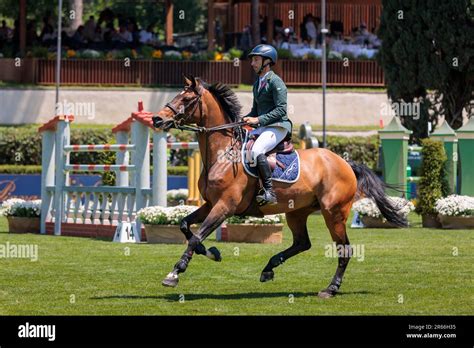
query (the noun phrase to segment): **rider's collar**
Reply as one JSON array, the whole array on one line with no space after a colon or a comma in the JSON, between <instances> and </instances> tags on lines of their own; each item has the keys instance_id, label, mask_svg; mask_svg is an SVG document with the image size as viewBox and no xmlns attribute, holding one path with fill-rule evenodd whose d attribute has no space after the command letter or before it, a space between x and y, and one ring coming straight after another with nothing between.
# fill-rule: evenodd
<instances>
[{"instance_id":1,"label":"rider's collar","mask_svg":"<svg viewBox=\"0 0 474 348\"><path fill-rule=\"evenodd\" d=\"M262 81L266 78L270 79L269 78L271 77L267 76L273 71L271 70L270 70L266 73L265 74L265 75L261 77L259 77L259 81L261 82Z\"/></svg>"}]
</instances>

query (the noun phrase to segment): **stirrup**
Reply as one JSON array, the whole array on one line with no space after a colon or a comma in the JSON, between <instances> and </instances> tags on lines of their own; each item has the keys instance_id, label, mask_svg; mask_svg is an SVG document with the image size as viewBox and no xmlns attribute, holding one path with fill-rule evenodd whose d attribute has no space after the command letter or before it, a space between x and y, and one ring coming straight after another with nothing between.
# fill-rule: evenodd
<instances>
[{"instance_id":1,"label":"stirrup","mask_svg":"<svg viewBox=\"0 0 474 348\"><path fill-rule=\"evenodd\" d=\"M258 193L256 197L257 202L259 206L262 206L267 204L271 205L275 205L278 204L276 195L275 195L273 191L273 195L268 191L263 188L261 188Z\"/></svg>"}]
</instances>

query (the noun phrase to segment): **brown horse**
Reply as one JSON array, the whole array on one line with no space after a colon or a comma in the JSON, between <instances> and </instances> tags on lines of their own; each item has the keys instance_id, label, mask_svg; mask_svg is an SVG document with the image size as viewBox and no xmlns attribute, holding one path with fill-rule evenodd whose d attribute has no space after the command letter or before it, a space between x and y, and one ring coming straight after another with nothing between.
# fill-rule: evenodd
<instances>
[{"instance_id":1,"label":"brown horse","mask_svg":"<svg viewBox=\"0 0 474 348\"><path fill-rule=\"evenodd\" d=\"M155 127L166 131L171 128L191 130L196 132L203 161L203 170L198 183L200 192L205 202L200 208L182 220L181 229L188 240L187 249L173 269L163 281L162 285L175 287L178 283L178 274L185 271L194 253L204 255L216 261L221 259L219 251L214 247L207 250L202 243L226 218L234 215L257 216L285 213L287 223L293 234L293 244L287 249L271 257L261 275L260 281L264 282L273 279L274 275L273 269L291 257L311 248L307 225L308 215L320 209L334 242L339 246L350 247L345 225L356 194L374 199L384 217L395 225L406 226L407 222L401 217L384 192L385 185L366 166L348 162L329 150L316 148L299 151L301 167L299 179L293 184L274 182L274 188L278 201L278 205L266 206L258 206L254 199L259 186L258 180L246 174L239 155L242 144L240 114L241 107L234 92L224 84L207 85L202 81L191 76L185 75L185 88L153 118ZM339 255L337 270L329 286L317 294L321 297L326 298L335 295L340 287L344 273L350 259L350 252ZM193 233L189 227L195 223L201 223L197 232Z\"/></svg>"}]
</instances>

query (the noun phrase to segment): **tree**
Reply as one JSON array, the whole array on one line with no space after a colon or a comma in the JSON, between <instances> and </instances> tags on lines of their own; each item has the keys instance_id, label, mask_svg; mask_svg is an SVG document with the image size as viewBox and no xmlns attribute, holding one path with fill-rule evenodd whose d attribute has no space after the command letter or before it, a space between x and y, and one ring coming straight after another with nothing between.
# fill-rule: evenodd
<instances>
[{"instance_id":1,"label":"tree","mask_svg":"<svg viewBox=\"0 0 474 348\"><path fill-rule=\"evenodd\" d=\"M83 24L83 0L69 0L69 8L74 12L71 12L69 17L71 18L70 25L70 30L71 32L77 30L78 27ZM73 16L71 16L72 13L73 13Z\"/></svg>"},{"instance_id":2,"label":"tree","mask_svg":"<svg viewBox=\"0 0 474 348\"><path fill-rule=\"evenodd\" d=\"M443 115L453 129L459 129L463 123L462 113L465 109L469 117L474 114L474 21L472 17L474 13L474 5L468 0L437 1L429 0L422 2L423 9L420 13L421 18L428 29L425 33L425 40L431 43L430 54L424 55L421 79L423 84L436 90L436 96L440 106L439 114Z\"/></svg>"},{"instance_id":3,"label":"tree","mask_svg":"<svg viewBox=\"0 0 474 348\"><path fill-rule=\"evenodd\" d=\"M259 12L259 0L251 0L251 14L252 34L252 40L254 44L258 44L261 42L260 33Z\"/></svg>"},{"instance_id":4,"label":"tree","mask_svg":"<svg viewBox=\"0 0 474 348\"><path fill-rule=\"evenodd\" d=\"M417 141L428 136L428 122L434 123L435 119L429 112L431 104L427 89L419 79L421 62L420 46L425 41L422 37L422 33L427 30L420 18L416 10L412 5L413 1L392 1L384 0L380 29L378 34L382 40L382 46L378 58L383 68L387 85L387 93L393 103L419 103L420 107L419 114L400 117L404 126L413 131L412 140Z\"/></svg>"},{"instance_id":5,"label":"tree","mask_svg":"<svg viewBox=\"0 0 474 348\"><path fill-rule=\"evenodd\" d=\"M445 2L408 0L383 0L383 9L379 34L382 40L382 45L379 60L384 70L387 86L387 92L392 101L402 103L420 103L420 113L416 117L401 117L402 123L409 129L413 130L412 140L419 142L420 139L428 137L428 121L435 129L440 115L444 117L454 130L462 126L462 109L466 110L469 118L474 112L473 82L474 57L473 48L473 5L467 0L454 0Z\"/></svg>"}]
</instances>

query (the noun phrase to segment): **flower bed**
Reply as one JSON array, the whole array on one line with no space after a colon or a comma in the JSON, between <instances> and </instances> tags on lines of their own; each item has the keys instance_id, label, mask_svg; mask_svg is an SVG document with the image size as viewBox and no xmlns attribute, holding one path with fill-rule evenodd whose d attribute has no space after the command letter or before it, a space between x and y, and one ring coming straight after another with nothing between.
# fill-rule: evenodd
<instances>
[{"instance_id":1,"label":"flower bed","mask_svg":"<svg viewBox=\"0 0 474 348\"><path fill-rule=\"evenodd\" d=\"M395 228L396 226L388 222L382 215L379 209L373 200L368 198L364 198L355 202L352 207L353 212L358 212L365 227L370 228ZM415 208L412 202L411 202L399 197L389 197L389 198L399 210L400 213L406 218L411 211L414 211Z\"/></svg>"},{"instance_id":2,"label":"flower bed","mask_svg":"<svg viewBox=\"0 0 474 348\"><path fill-rule=\"evenodd\" d=\"M259 243L272 244L279 244L282 242L283 234L282 235L284 218L283 214L278 214L276 215L268 215L261 218L253 217L243 217L235 216L231 217L226 220L226 226L223 226L222 229L220 241L231 242Z\"/></svg>"},{"instance_id":3,"label":"flower bed","mask_svg":"<svg viewBox=\"0 0 474 348\"><path fill-rule=\"evenodd\" d=\"M182 219L190 214L199 207L194 206L180 205L173 207L166 207L154 206L143 208L136 213L138 217L144 225L148 244L149 243L174 244L183 244L187 242L186 238L179 228L179 225Z\"/></svg>"},{"instance_id":4,"label":"flower bed","mask_svg":"<svg viewBox=\"0 0 474 348\"><path fill-rule=\"evenodd\" d=\"M474 197L455 195L450 195L450 196L436 200L435 209L438 213L438 217L441 223L443 228L452 229L474 229Z\"/></svg>"},{"instance_id":5,"label":"flower bed","mask_svg":"<svg viewBox=\"0 0 474 348\"><path fill-rule=\"evenodd\" d=\"M0 208L1 214L7 217L10 233L40 233L40 222L41 200L26 201L21 199L12 198L3 202Z\"/></svg>"}]
</instances>

